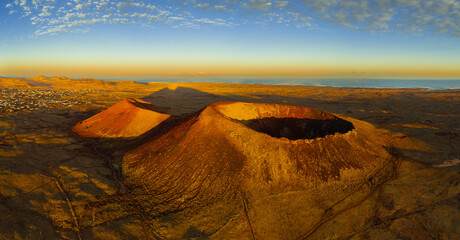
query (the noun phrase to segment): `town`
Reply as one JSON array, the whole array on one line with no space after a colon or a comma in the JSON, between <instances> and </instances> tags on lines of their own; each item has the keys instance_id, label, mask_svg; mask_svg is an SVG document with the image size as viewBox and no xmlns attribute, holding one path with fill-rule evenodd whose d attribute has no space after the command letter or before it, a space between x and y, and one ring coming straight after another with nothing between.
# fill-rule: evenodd
<instances>
[{"instance_id":1,"label":"town","mask_svg":"<svg viewBox=\"0 0 460 240\"><path fill-rule=\"evenodd\" d=\"M64 90L60 91L50 90L26 89L16 88L0 88L0 114L7 113L13 113L19 111L39 111L44 109L57 108L70 108L76 105L84 103L78 96L81 96L88 92L95 91L93 90L70 90L72 91Z\"/></svg>"}]
</instances>

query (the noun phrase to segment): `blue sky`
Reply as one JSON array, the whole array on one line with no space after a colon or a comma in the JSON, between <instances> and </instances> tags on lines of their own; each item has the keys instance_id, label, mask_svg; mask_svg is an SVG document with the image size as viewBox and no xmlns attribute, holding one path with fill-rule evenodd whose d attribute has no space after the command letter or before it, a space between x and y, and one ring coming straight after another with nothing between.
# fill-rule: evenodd
<instances>
[{"instance_id":1,"label":"blue sky","mask_svg":"<svg viewBox=\"0 0 460 240\"><path fill-rule=\"evenodd\" d=\"M257 77L304 77L447 78L460 78L460 0L311 0L299 1L277 0L252 0L246 1L224 0L213 1L193 0L133 1L89 0L7 0L0 3L0 76L64 75L78 77L212 77L216 76Z\"/></svg>"}]
</instances>

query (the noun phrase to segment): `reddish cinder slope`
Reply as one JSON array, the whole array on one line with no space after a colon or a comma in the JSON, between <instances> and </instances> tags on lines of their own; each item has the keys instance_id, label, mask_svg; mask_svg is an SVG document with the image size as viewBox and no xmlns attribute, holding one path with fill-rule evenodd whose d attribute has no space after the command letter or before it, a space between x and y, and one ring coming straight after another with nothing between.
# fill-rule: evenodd
<instances>
[{"instance_id":1,"label":"reddish cinder slope","mask_svg":"<svg viewBox=\"0 0 460 240\"><path fill-rule=\"evenodd\" d=\"M80 122L74 126L72 130L80 136L88 138L99 138L104 137L108 138L131 137L136 137L141 135L152 129L171 116L170 115L161 113L155 111L156 107L150 103L137 99L128 98L121 101L109 108L90 118Z\"/></svg>"},{"instance_id":2,"label":"reddish cinder slope","mask_svg":"<svg viewBox=\"0 0 460 240\"><path fill-rule=\"evenodd\" d=\"M197 221L226 222L234 209L240 209L237 219L251 218L252 224L236 221L233 226L227 225L228 230L220 230L222 235L215 233L214 238L247 238L249 233L260 239L279 239L286 238L286 231L294 239L308 231L321 213L336 201L346 203L339 198L350 195L359 185L366 186L369 179L377 182L388 172L383 170L391 158L385 148L389 142L389 135L367 123L352 118L340 118L332 114L314 109L281 105L234 102L224 102L212 104L162 135L127 153L123 160L123 175L128 184L135 189L144 189L155 203L152 207L164 209L157 211L174 212L199 206L217 206L215 210L207 208L207 215L202 218L192 217ZM204 232L214 232L217 230L210 227ZM193 225L191 218L187 224ZM201 223L200 228L206 229Z\"/></svg>"}]
</instances>

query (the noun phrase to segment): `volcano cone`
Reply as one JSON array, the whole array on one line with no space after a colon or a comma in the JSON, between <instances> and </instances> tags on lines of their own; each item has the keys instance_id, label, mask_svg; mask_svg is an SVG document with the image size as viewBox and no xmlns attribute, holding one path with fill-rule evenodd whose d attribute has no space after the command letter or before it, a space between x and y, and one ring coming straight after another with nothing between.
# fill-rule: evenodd
<instances>
[{"instance_id":1,"label":"volcano cone","mask_svg":"<svg viewBox=\"0 0 460 240\"><path fill-rule=\"evenodd\" d=\"M123 174L126 181L130 186L145 190L151 199L155 199L155 203L171 212L186 208L212 205L219 206L212 215L215 222L233 213L241 217L246 215L250 224L243 221L234 224L232 230L222 230L226 237L230 236L238 238L251 232L259 239L284 239L283 231L287 231L295 236L300 236L312 223L306 220L304 214L317 214L321 202L333 201L347 194L358 183L365 182L388 162L388 154L385 148L388 137L370 124L352 118L343 118L315 109L272 104L232 102L222 102L212 104L166 132L126 154L123 160ZM233 229L246 224L240 232ZM280 218L288 223L279 224ZM303 221L297 219L301 214Z\"/></svg>"},{"instance_id":2,"label":"volcano cone","mask_svg":"<svg viewBox=\"0 0 460 240\"><path fill-rule=\"evenodd\" d=\"M80 136L87 138L105 138L136 137L141 135L152 129L171 116L170 115L157 112L157 107L147 102L137 99L128 98L121 101L96 115L90 118L80 122L74 126L72 130Z\"/></svg>"}]
</instances>

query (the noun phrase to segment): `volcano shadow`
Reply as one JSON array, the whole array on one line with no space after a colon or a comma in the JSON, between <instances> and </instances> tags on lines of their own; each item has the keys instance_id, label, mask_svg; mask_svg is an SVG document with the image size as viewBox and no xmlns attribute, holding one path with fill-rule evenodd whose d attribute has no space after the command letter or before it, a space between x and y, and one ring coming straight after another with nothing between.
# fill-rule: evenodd
<instances>
[{"instance_id":1,"label":"volcano shadow","mask_svg":"<svg viewBox=\"0 0 460 240\"><path fill-rule=\"evenodd\" d=\"M234 99L226 96L212 94L191 88L185 87L179 87L172 89L166 87L164 88L144 97L140 98L142 100L153 104L161 107L168 110L169 114L178 116L185 115L189 115L204 108L210 104L221 101L229 101ZM193 101L193 105L189 104Z\"/></svg>"},{"instance_id":2,"label":"volcano shadow","mask_svg":"<svg viewBox=\"0 0 460 240\"><path fill-rule=\"evenodd\" d=\"M141 98L139 99L153 104L169 111L166 112L160 112L178 116L188 116L202 109L215 102L241 102L264 103L280 104L303 107L313 106L317 106L322 109L331 112L345 114L349 114L347 112L348 108L335 108L343 102L330 101L312 98L310 97L302 97L286 96L274 94L248 94L244 95L227 92L226 94L215 94L189 87L181 87L183 86L173 89L166 87Z\"/></svg>"},{"instance_id":3,"label":"volcano shadow","mask_svg":"<svg viewBox=\"0 0 460 240\"><path fill-rule=\"evenodd\" d=\"M312 119L300 118L282 118L268 117L266 118L261 118L246 120L235 120L256 131L267 134L273 137L280 138L286 138L291 140L308 139L322 138L328 135L332 135L336 133L346 133L354 129L354 127L352 123L342 119Z\"/></svg>"}]
</instances>

